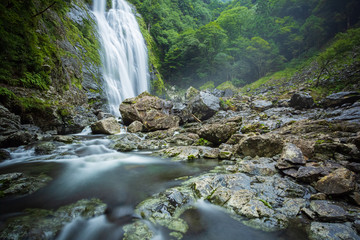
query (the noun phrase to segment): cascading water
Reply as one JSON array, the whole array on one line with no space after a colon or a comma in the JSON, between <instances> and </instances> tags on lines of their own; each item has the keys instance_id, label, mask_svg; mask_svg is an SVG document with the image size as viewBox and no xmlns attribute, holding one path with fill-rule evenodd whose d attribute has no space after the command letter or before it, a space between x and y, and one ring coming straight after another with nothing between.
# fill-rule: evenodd
<instances>
[{"instance_id":1,"label":"cascading water","mask_svg":"<svg viewBox=\"0 0 360 240\"><path fill-rule=\"evenodd\" d=\"M112 0L112 8L107 12L105 12L106 6L106 0L95 0L93 8L94 13L98 26L98 30L102 47L101 55L103 66L103 75L106 85L106 92L110 109L110 113L116 116L120 116L119 107L120 103L126 98L133 97L145 91L148 91L149 85L149 80L147 56L147 50L144 39L142 35L138 24L130 6L125 0Z\"/></svg>"}]
</instances>

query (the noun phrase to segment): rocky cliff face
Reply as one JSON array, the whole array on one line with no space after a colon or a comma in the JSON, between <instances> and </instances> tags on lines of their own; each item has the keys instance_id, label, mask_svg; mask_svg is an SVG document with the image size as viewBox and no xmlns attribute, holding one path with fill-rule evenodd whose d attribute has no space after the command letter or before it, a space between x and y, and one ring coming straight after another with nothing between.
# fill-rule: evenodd
<instances>
[{"instance_id":1,"label":"rocky cliff face","mask_svg":"<svg viewBox=\"0 0 360 240\"><path fill-rule=\"evenodd\" d=\"M14 1L8 1L0 6L7 11L0 17L3 24L2 35L6 36L3 41L9 50L0 56L5 60L0 72L0 103L14 114L20 116L21 124L35 124L44 131L52 131L52 133L72 133L81 131L85 126L96 120L94 110L103 108L105 100L101 86L102 80L100 69L101 63L98 51L99 45L96 34L96 28L91 11L84 1L80 0L57 2L34 0L27 3L21 3ZM29 42L20 42L21 46L15 42L6 42L7 39L29 38ZM25 30L21 30L17 24L23 24ZM14 55L15 49L19 53L16 60ZM23 67L16 68L15 60ZM26 16L24 8L28 12Z\"/></svg>"}]
</instances>

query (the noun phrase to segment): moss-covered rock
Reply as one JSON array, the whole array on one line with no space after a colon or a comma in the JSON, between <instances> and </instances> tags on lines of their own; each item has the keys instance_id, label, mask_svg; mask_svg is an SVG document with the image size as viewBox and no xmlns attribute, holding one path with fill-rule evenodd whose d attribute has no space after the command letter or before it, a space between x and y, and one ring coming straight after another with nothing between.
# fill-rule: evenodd
<instances>
[{"instance_id":1,"label":"moss-covered rock","mask_svg":"<svg viewBox=\"0 0 360 240\"><path fill-rule=\"evenodd\" d=\"M48 176L44 174L41 174L37 176L28 176L22 173L17 172L13 173L4 174L0 175L0 190L2 194L0 197L17 196L30 194L46 186L52 179Z\"/></svg>"},{"instance_id":2,"label":"moss-covered rock","mask_svg":"<svg viewBox=\"0 0 360 240\"><path fill-rule=\"evenodd\" d=\"M29 209L25 210L24 215L11 218L7 220L5 228L0 233L0 238L5 239L54 239L59 234L61 229L68 223L77 218L81 218L88 219L92 217L98 216L104 213L107 206L98 199L93 199L89 200L85 199L77 202L76 203L61 207L54 211L53 210L37 209Z\"/></svg>"}]
</instances>

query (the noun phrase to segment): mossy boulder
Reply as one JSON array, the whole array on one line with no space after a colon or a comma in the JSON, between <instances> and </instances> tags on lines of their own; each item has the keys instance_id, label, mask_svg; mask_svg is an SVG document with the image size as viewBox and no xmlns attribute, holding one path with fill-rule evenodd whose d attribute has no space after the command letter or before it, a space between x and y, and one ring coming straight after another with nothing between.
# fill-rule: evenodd
<instances>
[{"instance_id":1,"label":"mossy boulder","mask_svg":"<svg viewBox=\"0 0 360 240\"><path fill-rule=\"evenodd\" d=\"M49 154L55 150L56 148L55 144L52 142L41 142L43 143L39 143L35 148L35 153L40 155L44 155Z\"/></svg>"},{"instance_id":2,"label":"mossy boulder","mask_svg":"<svg viewBox=\"0 0 360 240\"><path fill-rule=\"evenodd\" d=\"M39 189L44 187L52 180L49 176L42 174L35 176L28 176L24 174L19 172L3 174L0 175L0 192L3 194L0 197L15 196L31 194Z\"/></svg>"},{"instance_id":3,"label":"mossy boulder","mask_svg":"<svg viewBox=\"0 0 360 240\"><path fill-rule=\"evenodd\" d=\"M113 135L121 132L121 128L120 125L115 118L111 117L111 118L104 119L97 122L91 125L91 127L92 133L97 134L102 134Z\"/></svg>"},{"instance_id":4,"label":"mossy boulder","mask_svg":"<svg viewBox=\"0 0 360 240\"><path fill-rule=\"evenodd\" d=\"M180 119L177 117L171 114L172 107L172 103L161 99L146 92L145 92L134 98L125 99L120 106L120 110L124 124L129 126L132 122L137 121L141 122L144 126L146 131L153 131L167 129L179 126Z\"/></svg>"},{"instance_id":5,"label":"mossy boulder","mask_svg":"<svg viewBox=\"0 0 360 240\"><path fill-rule=\"evenodd\" d=\"M191 106L192 110L192 114L197 118L201 120L205 120L210 118L215 115L216 112L220 110L220 99L217 97L209 93L205 92L200 92L194 96L187 102L188 106Z\"/></svg>"},{"instance_id":6,"label":"mossy boulder","mask_svg":"<svg viewBox=\"0 0 360 240\"><path fill-rule=\"evenodd\" d=\"M217 145L227 142L229 138L239 130L239 124L235 122L227 122L229 123L221 124L216 123L212 124L207 124L203 125L198 134L199 134L200 137L205 139Z\"/></svg>"},{"instance_id":7,"label":"mossy boulder","mask_svg":"<svg viewBox=\"0 0 360 240\"><path fill-rule=\"evenodd\" d=\"M265 157L271 157L281 153L284 145L284 142L280 137L271 135L265 135L267 136L261 135L263 136L254 136L245 138L240 142L238 152L243 155L247 156L256 157L254 156Z\"/></svg>"},{"instance_id":8,"label":"mossy boulder","mask_svg":"<svg viewBox=\"0 0 360 240\"><path fill-rule=\"evenodd\" d=\"M350 192L351 191L355 189L356 182L355 179L355 173L345 168L340 168L326 176L322 178L316 183L315 187L317 190L326 194L337 195Z\"/></svg>"},{"instance_id":9,"label":"mossy boulder","mask_svg":"<svg viewBox=\"0 0 360 240\"><path fill-rule=\"evenodd\" d=\"M59 236L60 232L66 224L78 218L88 219L105 213L106 205L97 199L83 199L73 204L67 205L59 208L55 211L43 209L26 209L23 215L11 218L7 220L5 228L0 233L0 239L54 239Z\"/></svg>"}]
</instances>

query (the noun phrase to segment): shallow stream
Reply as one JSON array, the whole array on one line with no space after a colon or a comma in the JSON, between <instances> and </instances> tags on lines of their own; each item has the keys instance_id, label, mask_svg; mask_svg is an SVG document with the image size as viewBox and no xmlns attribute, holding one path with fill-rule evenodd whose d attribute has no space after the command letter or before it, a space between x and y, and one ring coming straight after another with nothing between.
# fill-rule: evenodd
<instances>
[{"instance_id":1,"label":"shallow stream","mask_svg":"<svg viewBox=\"0 0 360 240\"><path fill-rule=\"evenodd\" d=\"M57 237L59 239L121 239L124 233L121 227L141 217L134 214L135 207L141 202L152 195L181 184L183 177L199 175L214 168L219 163L212 161L203 161L192 163L182 163L151 156L146 152L121 153L109 148L111 141L102 136L83 135L85 136L77 136L77 140L72 144L60 144L51 155L36 155L33 148L25 149L21 147L13 150L11 154L12 159L0 163L0 174L18 172L33 176L45 174L54 179L44 187L29 195L14 197L8 197L0 199L0 219L2 227L6 227L6 220L14 216L22 216L26 208L49 209L57 209L62 206L74 203L82 199L97 198L107 204L106 214L86 220L78 218L66 225ZM188 230L183 239L305 239L305 235L293 228L286 231L267 233L247 227L220 208L200 200L193 209L185 211L182 217L185 221L195 222L197 225L190 225ZM161 227L153 225L145 221L156 234L154 239L171 239L167 230Z\"/></svg>"}]
</instances>

